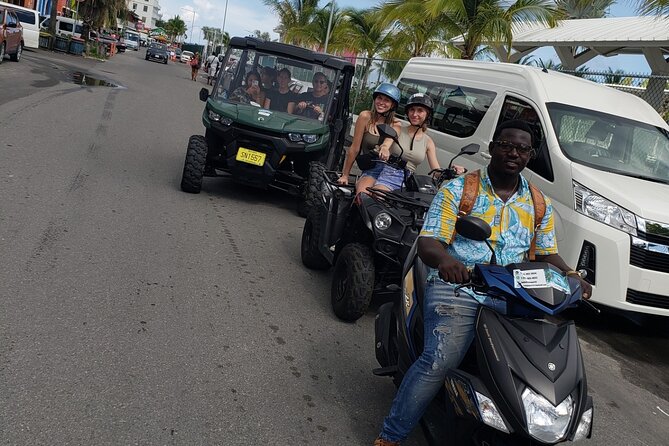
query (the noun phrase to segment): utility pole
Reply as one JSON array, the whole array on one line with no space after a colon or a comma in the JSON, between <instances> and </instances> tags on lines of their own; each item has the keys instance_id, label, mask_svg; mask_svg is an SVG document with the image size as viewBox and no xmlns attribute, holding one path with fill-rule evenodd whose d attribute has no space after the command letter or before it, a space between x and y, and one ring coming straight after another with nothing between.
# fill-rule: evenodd
<instances>
[{"instance_id":1,"label":"utility pole","mask_svg":"<svg viewBox=\"0 0 669 446\"><path fill-rule=\"evenodd\" d=\"M331 0L331 4L330 13L327 31L325 43L324 48L324 52L327 53L330 34L332 25L334 9L335 4L334 0Z\"/></svg>"}]
</instances>

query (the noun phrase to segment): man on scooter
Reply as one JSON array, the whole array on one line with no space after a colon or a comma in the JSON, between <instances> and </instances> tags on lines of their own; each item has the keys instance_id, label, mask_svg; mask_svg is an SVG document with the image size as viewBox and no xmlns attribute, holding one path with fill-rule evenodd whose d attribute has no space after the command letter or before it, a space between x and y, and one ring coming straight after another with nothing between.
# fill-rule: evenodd
<instances>
[{"instance_id":1,"label":"man on scooter","mask_svg":"<svg viewBox=\"0 0 669 446\"><path fill-rule=\"evenodd\" d=\"M476 295L464 287L457 297L454 292L455 285L468 282L470 269L477 263L490 263L491 252L485 244L469 240L455 234L455 223L462 210L462 200L472 203L468 214L484 219L493 228L490 240L499 265L521 262L535 254L536 260L553 264L567 275L578 275L558 254L554 230L553 210L549 199L532 187L520 173L535 154L533 130L526 121L512 120L501 123L497 128L489 145L491 160L486 168L452 180L441 187L428 212L418 240L418 255L430 269L425 290L424 319L424 349L418 360L409 368L396 395L375 446L396 446L406 439L444 383L446 371L460 364L474 336L475 319L479 305L500 305L485 296ZM542 196L546 212L535 230L535 204L532 197L536 193ZM588 299L593 291L591 285L580 277L583 298ZM467 198L472 189L465 184L476 180L478 194Z\"/></svg>"}]
</instances>

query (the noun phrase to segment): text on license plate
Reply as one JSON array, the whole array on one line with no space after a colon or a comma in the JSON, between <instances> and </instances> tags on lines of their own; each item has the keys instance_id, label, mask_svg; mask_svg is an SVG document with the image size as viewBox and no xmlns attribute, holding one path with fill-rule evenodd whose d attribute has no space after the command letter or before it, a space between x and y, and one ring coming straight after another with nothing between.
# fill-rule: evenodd
<instances>
[{"instance_id":1,"label":"text on license plate","mask_svg":"<svg viewBox=\"0 0 669 446\"><path fill-rule=\"evenodd\" d=\"M263 166L266 157L265 153L254 151L243 147L239 147L236 157L236 160L239 161L259 166Z\"/></svg>"}]
</instances>

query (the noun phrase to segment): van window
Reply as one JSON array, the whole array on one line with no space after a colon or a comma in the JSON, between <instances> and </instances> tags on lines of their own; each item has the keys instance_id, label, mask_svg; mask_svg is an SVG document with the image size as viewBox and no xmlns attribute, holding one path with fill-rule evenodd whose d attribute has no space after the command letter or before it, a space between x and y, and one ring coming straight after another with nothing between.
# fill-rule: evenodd
<instances>
[{"instance_id":1,"label":"van window","mask_svg":"<svg viewBox=\"0 0 669 446\"><path fill-rule=\"evenodd\" d=\"M404 78L399 81L398 86L401 92L401 98L397 113L400 118L406 119L404 108L407 101L412 94L420 92L429 95L435 104L435 109L430 128L461 138L471 136L476 130L496 95L495 92L454 85L440 83L421 80Z\"/></svg>"},{"instance_id":2,"label":"van window","mask_svg":"<svg viewBox=\"0 0 669 446\"><path fill-rule=\"evenodd\" d=\"M36 24L36 14L25 11L20 10L16 9L18 10L14 10L18 18L21 23L30 24Z\"/></svg>"},{"instance_id":3,"label":"van window","mask_svg":"<svg viewBox=\"0 0 669 446\"><path fill-rule=\"evenodd\" d=\"M630 120L622 117L557 103L548 103L547 106L561 149L567 157L575 162L605 171L611 171L621 174L669 184L669 135L666 130L640 122Z\"/></svg>"},{"instance_id":4,"label":"van window","mask_svg":"<svg viewBox=\"0 0 669 446\"><path fill-rule=\"evenodd\" d=\"M539 116L534 107L522 99L508 95L505 100L501 110L498 125L506 121L518 119L526 122L531 126L534 131L533 139L534 139L533 145L537 155L528 162L527 168L549 181L554 181L554 175L548 149L544 135L545 133Z\"/></svg>"}]
</instances>

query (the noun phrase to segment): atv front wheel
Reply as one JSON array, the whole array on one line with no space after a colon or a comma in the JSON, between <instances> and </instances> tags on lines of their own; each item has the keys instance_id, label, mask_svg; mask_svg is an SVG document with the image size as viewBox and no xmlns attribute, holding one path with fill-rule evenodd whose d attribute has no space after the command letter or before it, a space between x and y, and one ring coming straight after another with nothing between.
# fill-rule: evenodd
<instances>
[{"instance_id":1,"label":"atv front wheel","mask_svg":"<svg viewBox=\"0 0 669 446\"><path fill-rule=\"evenodd\" d=\"M319 204L318 201L320 200L322 192L322 183L324 179L325 165L320 162L310 162L307 180L304 189L303 195L298 203L298 215L304 217L308 216L310 210Z\"/></svg>"},{"instance_id":2,"label":"atv front wheel","mask_svg":"<svg viewBox=\"0 0 669 446\"><path fill-rule=\"evenodd\" d=\"M330 263L321 253L319 248L321 243L320 237L322 225L324 224L325 210L322 206L317 205L316 207L312 208L307 217L304 225L301 242L301 259L303 264L310 269L319 270L325 270L330 268Z\"/></svg>"},{"instance_id":3,"label":"atv front wheel","mask_svg":"<svg viewBox=\"0 0 669 446\"><path fill-rule=\"evenodd\" d=\"M331 291L331 303L335 314L342 320L352 322L363 316L368 308L373 294L375 274L374 261L371 249L366 245L358 243L351 243L344 247L338 257L335 266Z\"/></svg>"},{"instance_id":4,"label":"atv front wheel","mask_svg":"<svg viewBox=\"0 0 669 446\"><path fill-rule=\"evenodd\" d=\"M182 177L181 188L184 192L193 193L199 193L201 189L203 176L206 162L207 149L207 145L204 137L200 135L192 135L189 140Z\"/></svg>"}]
</instances>

